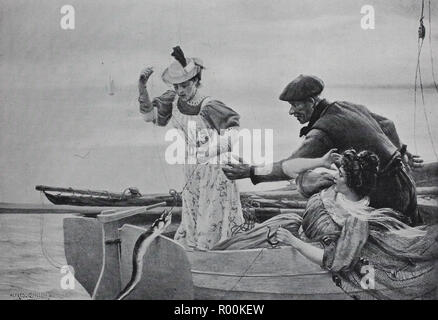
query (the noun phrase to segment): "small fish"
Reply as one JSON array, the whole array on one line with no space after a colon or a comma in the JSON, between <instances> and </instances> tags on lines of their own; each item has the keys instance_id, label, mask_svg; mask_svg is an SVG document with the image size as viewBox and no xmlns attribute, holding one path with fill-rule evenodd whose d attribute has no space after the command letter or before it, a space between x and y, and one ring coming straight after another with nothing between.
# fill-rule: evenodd
<instances>
[{"instance_id":1,"label":"small fish","mask_svg":"<svg viewBox=\"0 0 438 320\"><path fill-rule=\"evenodd\" d=\"M148 248L151 244L159 235L163 233L166 228L170 225L171 221L171 210L165 210L163 214L156 220L154 222L148 230L142 233L139 237L136 242L133 250L132 269L131 279L125 287L118 295L115 300L122 300L128 296L135 288L138 283L142 278L143 264L143 259L146 252Z\"/></svg>"}]
</instances>

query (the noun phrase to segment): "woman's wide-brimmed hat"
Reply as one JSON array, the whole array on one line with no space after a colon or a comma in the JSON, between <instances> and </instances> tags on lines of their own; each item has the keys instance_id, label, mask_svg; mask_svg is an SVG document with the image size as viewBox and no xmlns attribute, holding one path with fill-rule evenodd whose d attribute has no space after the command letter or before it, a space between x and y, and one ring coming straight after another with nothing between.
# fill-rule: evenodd
<instances>
[{"instance_id":1,"label":"woman's wide-brimmed hat","mask_svg":"<svg viewBox=\"0 0 438 320\"><path fill-rule=\"evenodd\" d=\"M168 67L164 71L162 75L162 80L166 83L171 85L176 84L182 83L191 79L200 73L204 68L202 60L194 57L190 58L185 58L184 54L180 47L178 46L173 49L172 57L173 55L176 60Z\"/></svg>"}]
</instances>

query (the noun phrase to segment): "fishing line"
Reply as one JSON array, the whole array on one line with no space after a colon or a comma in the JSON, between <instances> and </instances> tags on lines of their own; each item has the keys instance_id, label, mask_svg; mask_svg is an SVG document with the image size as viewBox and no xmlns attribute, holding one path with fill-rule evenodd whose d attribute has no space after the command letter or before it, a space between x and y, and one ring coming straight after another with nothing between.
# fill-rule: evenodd
<instances>
[{"instance_id":1,"label":"fishing line","mask_svg":"<svg viewBox=\"0 0 438 320\"><path fill-rule=\"evenodd\" d=\"M197 170L200 163L198 162L197 162L193 170L189 176L188 176L184 185L179 193L180 197L182 197L182 193L186 190L187 187ZM168 188L170 193L171 190L169 180L167 176L166 171L161 160L158 155L155 155L155 159L158 161L164 176ZM183 131L187 140L188 141L192 143L194 142L184 128L184 127L180 122L179 120L174 117L172 117L173 121L175 121ZM157 138L157 130L159 129L154 126L152 130L154 137L154 141L158 141ZM162 152L159 145L156 145L157 151ZM151 78L151 91L153 88L153 78ZM174 209L176 205L176 200L174 204L171 208L170 211Z\"/></svg>"},{"instance_id":2,"label":"fishing line","mask_svg":"<svg viewBox=\"0 0 438 320\"><path fill-rule=\"evenodd\" d=\"M169 190L170 186L169 181L167 176L166 171L163 165L161 160L157 154L155 154L155 160L158 161L159 164L165 180L166 182L167 187ZM158 129L154 123L152 130L154 141L155 144L158 141L157 132ZM154 80L152 76L151 76L148 81L148 82L150 85L150 92L153 92L154 90L155 85L154 84ZM155 146L160 154L162 151L159 145L158 145Z\"/></svg>"},{"instance_id":3,"label":"fishing line","mask_svg":"<svg viewBox=\"0 0 438 320\"><path fill-rule=\"evenodd\" d=\"M183 9L182 0L177 0L178 2L178 10L175 10L175 13L176 17L175 21L178 21L177 26L177 32L176 32L178 36L179 44L182 45L182 38L181 33L182 27L182 23Z\"/></svg>"}]
</instances>

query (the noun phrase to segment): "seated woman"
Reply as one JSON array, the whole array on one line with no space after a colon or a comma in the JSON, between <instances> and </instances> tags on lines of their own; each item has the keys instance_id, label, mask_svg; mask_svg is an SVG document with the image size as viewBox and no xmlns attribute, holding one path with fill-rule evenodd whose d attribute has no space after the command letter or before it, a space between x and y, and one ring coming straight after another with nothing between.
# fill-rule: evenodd
<instances>
[{"instance_id":1,"label":"seated woman","mask_svg":"<svg viewBox=\"0 0 438 320\"><path fill-rule=\"evenodd\" d=\"M186 58L180 47L175 47L172 55L176 60L162 73L162 80L173 88L151 101L146 86L149 78L153 72L152 68L146 68L140 76L139 85L139 94L140 109L145 121L160 126L166 126L169 122L178 130L185 142L185 159L184 163L185 183L182 192L182 214L181 223L175 235L175 239L188 248L207 250L219 241L231 236L234 227L243 224L243 217L238 189L235 182L227 179L220 167L220 162L213 160L230 151L238 129L240 116L233 110L221 102L203 95L200 86L201 77L204 67L201 60L197 58Z\"/></svg>"},{"instance_id":2,"label":"seated woman","mask_svg":"<svg viewBox=\"0 0 438 320\"><path fill-rule=\"evenodd\" d=\"M294 214L280 215L266 221L252 230L218 244L214 249L232 249L258 247L267 247L269 240L266 236L269 229L276 229L276 237L279 242L293 247L306 257L332 273L336 284L345 290L349 286L363 288L363 280L367 269L374 278L374 289L363 290L361 295L381 299L398 299L427 298L437 291L436 264L438 257L438 225L413 228L397 220L399 214L391 209L374 209L369 206L369 195L375 187L379 165L379 160L376 155L368 151L357 152L349 149L340 156L332 150L320 159L293 159L283 163L283 169L290 177L317 167L327 167L336 162L338 169L334 186L312 196L309 200L303 217ZM301 226L303 235L297 231Z\"/></svg>"}]
</instances>

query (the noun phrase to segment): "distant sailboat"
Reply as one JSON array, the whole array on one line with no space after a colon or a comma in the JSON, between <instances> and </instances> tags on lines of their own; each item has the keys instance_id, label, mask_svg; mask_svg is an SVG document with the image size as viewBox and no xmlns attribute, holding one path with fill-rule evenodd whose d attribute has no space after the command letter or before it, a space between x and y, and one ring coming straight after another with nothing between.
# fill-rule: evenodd
<instances>
[{"instance_id":1,"label":"distant sailboat","mask_svg":"<svg viewBox=\"0 0 438 320\"><path fill-rule=\"evenodd\" d=\"M114 81L111 77L110 75L109 84L109 95L114 95L114 89L115 89L114 85Z\"/></svg>"}]
</instances>

